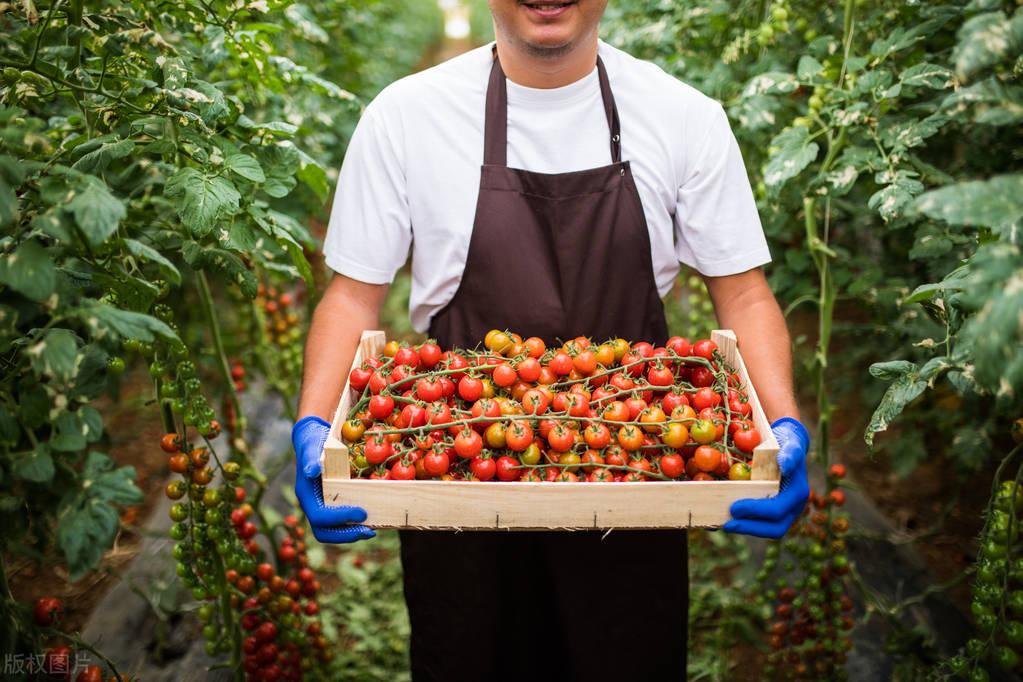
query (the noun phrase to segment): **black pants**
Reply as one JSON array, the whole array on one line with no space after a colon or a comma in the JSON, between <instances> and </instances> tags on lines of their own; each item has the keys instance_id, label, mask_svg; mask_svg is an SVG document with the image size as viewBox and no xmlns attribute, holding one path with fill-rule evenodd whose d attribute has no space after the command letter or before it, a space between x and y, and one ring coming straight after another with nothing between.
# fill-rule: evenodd
<instances>
[{"instance_id":1,"label":"black pants","mask_svg":"<svg viewBox=\"0 0 1023 682\"><path fill-rule=\"evenodd\" d=\"M602 532L479 532L401 531L401 548L405 594L411 621L411 667L413 681L508 680L579 680L588 682L604 680L685 681L687 645L688 603L687 537L684 531L613 531L604 538Z\"/></svg>"}]
</instances>

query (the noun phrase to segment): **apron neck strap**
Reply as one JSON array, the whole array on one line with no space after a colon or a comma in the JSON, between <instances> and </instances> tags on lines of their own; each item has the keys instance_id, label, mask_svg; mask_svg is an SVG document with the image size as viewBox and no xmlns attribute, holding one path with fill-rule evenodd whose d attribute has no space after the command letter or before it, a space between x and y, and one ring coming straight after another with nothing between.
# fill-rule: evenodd
<instances>
[{"instance_id":1,"label":"apron neck strap","mask_svg":"<svg viewBox=\"0 0 1023 682\"><path fill-rule=\"evenodd\" d=\"M489 80L486 99L484 141L484 165L507 166L507 87L506 78L495 51L494 59ZM619 116L604 64L598 54L597 61L597 68L601 94L610 134L610 147L612 163L621 162L620 129Z\"/></svg>"}]
</instances>

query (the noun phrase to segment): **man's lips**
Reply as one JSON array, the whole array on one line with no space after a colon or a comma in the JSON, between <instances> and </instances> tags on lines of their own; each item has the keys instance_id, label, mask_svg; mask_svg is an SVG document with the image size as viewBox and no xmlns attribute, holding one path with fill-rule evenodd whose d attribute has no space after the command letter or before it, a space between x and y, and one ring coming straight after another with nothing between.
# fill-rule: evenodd
<instances>
[{"instance_id":1,"label":"man's lips","mask_svg":"<svg viewBox=\"0 0 1023 682\"><path fill-rule=\"evenodd\" d=\"M530 13L541 18L549 19L557 17L564 13L568 8L577 3L573 1L571 2L526 2L522 3Z\"/></svg>"}]
</instances>

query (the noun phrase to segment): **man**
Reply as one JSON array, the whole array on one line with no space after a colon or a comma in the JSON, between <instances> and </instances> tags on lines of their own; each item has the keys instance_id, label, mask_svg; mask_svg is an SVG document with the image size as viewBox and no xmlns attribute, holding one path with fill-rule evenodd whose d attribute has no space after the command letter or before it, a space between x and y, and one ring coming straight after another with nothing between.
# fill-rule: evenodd
<instances>
[{"instance_id":1,"label":"man","mask_svg":"<svg viewBox=\"0 0 1023 682\"><path fill-rule=\"evenodd\" d=\"M497 46L484 46L389 86L367 107L345 156L325 245L326 262L336 273L315 313L307 341L304 383L293 438L298 456L297 493L320 542L349 542L374 536L362 509L325 506L319 484L321 445L362 330L375 328L387 287L412 250L411 318L416 328L436 338L443 347L475 346L492 327L555 341L580 335L664 342L668 333L661 302L684 262L704 275L722 327L735 329L752 378L781 442L782 491L776 498L736 502L728 531L780 538L800 513L808 493L805 470L808 435L799 423L792 389L790 343L784 320L759 267L770 259L741 156L721 105L657 69L598 40L598 24L607 0L562 2L491 0ZM414 679L684 679L688 588L685 531L538 533L461 533L404 531L401 538Z\"/></svg>"}]
</instances>

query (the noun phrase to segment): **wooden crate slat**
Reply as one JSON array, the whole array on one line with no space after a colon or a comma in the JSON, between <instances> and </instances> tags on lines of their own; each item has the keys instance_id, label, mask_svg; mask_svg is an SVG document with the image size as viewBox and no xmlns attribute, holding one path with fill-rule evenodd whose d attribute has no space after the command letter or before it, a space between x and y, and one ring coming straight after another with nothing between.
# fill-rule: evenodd
<instances>
[{"instance_id":1,"label":"wooden crate slat","mask_svg":"<svg viewBox=\"0 0 1023 682\"><path fill-rule=\"evenodd\" d=\"M730 518L729 507L736 499L744 497L765 497L777 492L777 484L769 481L644 482L630 483L523 483L363 480L325 481L325 498L329 504L347 504L361 506L369 512L368 524L375 528L411 528L481 530L572 529L576 530L617 528L700 527L720 526Z\"/></svg>"},{"instance_id":2,"label":"wooden crate slat","mask_svg":"<svg viewBox=\"0 0 1023 682\"><path fill-rule=\"evenodd\" d=\"M351 370L346 379L323 452L323 479L349 479L351 475L348 448L344 445L341 435L341 429L356 397L350 385ZM362 332L352 365L352 370L361 366L365 358L372 357L379 353L385 342L385 332L377 330L367 330Z\"/></svg>"},{"instance_id":3,"label":"wooden crate slat","mask_svg":"<svg viewBox=\"0 0 1023 682\"><path fill-rule=\"evenodd\" d=\"M739 350L736 337L732 330L713 330L710 339L717 344L727 362L734 367L742 385L746 392L752 409L753 422L762 439L760 444L754 448L751 469L752 480L776 481L780 479L780 473L777 464L779 445L773 433Z\"/></svg>"}]
</instances>

